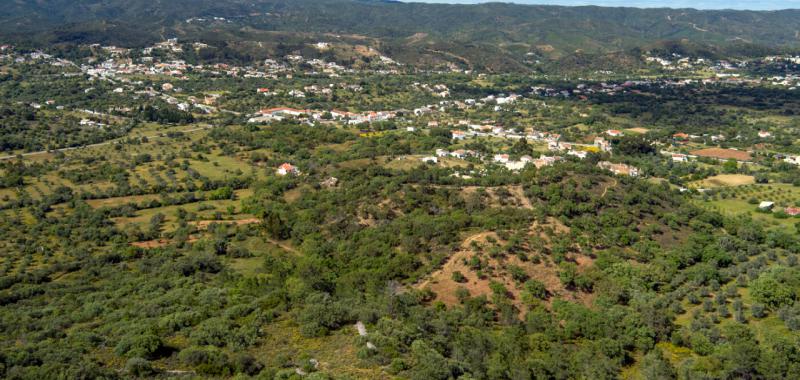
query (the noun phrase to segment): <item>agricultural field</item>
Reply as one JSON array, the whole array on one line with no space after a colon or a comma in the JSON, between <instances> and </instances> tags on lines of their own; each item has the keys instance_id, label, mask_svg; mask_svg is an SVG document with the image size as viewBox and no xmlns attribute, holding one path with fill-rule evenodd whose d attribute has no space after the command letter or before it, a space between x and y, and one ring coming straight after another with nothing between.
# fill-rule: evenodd
<instances>
[{"instance_id":1,"label":"agricultural field","mask_svg":"<svg viewBox=\"0 0 800 380\"><path fill-rule=\"evenodd\" d=\"M698 202L699 206L735 217L747 217L764 222L766 226L783 228L789 231L793 230L800 219L793 217L781 216L779 211L789 207L800 207L800 188L791 185L779 184L750 184L733 187L722 187L717 190L708 198ZM758 211L758 205L762 202L775 202L774 210L767 212Z\"/></svg>"},{"instance_id":2,"label":"agricultural field","mask_svg":"<svg viewBox=\"0 0 800 380\"><path fill-rule=\"evenodd\" d=\"M739 174L723 174L719 175L713 176L690 184L691 188L717 188L750 185L755 184L755 178L751 176Z\"/></svg>"}]
</instances>

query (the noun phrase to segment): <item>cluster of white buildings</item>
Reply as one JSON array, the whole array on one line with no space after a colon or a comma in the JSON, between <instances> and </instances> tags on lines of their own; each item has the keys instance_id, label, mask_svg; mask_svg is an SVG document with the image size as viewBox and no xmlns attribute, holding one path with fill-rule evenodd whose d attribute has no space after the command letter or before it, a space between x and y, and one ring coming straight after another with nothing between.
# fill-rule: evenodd
<instances>
[{"instance_id":1,"label":"cluster of white buildings","mask_svg":"<svg viewBox=\"0 0 800 380\"><path fill-rule=\"evenodd\" d=\"M80 65L64 59L57 59L48 54L38 51L22 55L14 55L11 45L3 45L1 58L14 59L16 63L35 62L46 60L57 66L70 66L79 67L81 72L92 77L104 79L114 79L118 76L136 74L155 76L166 75L184 79L189 72L233 77L277 79L280 74L291 78L292 64L296 68L303 64L309 65L313 69L306 74L327 74L332 78L343 72L355 72L336 63L317 59L306 59L301 56L286 56L283 63L273 59L265 59L263 67L246 66L242 67L225 64L203 65L192 65L174 57L184 51L184 46L178 40L173 38L155 44L141 50L141 56L133 58L129 49L112 46L91 45L97 54L106 53L108 59L99 61L93 56ZM169 59L163 60L154 56L155 51L171 53ZM191 45L196 49L207 47L207 44L197 42ZM386 62L386 65L397 65L390 58L379 62Z\"/></svg>"},{"instance_id":2,"label":"cluster of white buildings","mask_svg":"<svg viewBox=\"0 0 800 380\"><path fill-rule=\"evenodd\" d=\"M426 91L437 97L446 98L450 96L450 90L446 85L442 84L435 84L433 85L415 82L412 85L413 88L422 89L420 90Z\"/></svg>"},{"instance_id":3,"label":"cluster of white buildings","mask_svg":"<svg viewBox=\"0 0 800 380\"><path fill-rule=\"evenodd\" d=\"M541 155L539 159L534 159L530 156L526 155L521 156L518 160L511 160L509 154L496 154L493 158L493 162L501 164L509 170L514 171L518 171L525 168L529 164L533 165L537 168L539 168L552 165L564 158L554 156L549 156Z\"/></svg>"},{"instance_id":4,"label":"cluster of white buildings","mask_svg":"<svg viewBox=\"0 0 800 380\"><path fill-rule=\"evenodd\" d=\"M262 109L247 121L251 123L256 123L276 121L281 121L288 117L303 118L310 120L319 121L326 120L326 116L329 115L331 120L339 121L351 125L356 125L366 123L385 121L395 118L397 114L393 111L374 111L359 113L337 110L324 111L304 110L285 107Z\"/></svg>"},{"instance_id":5,"label":"cluster of white buildings","mask_svg":"<svg viewBox=\"0 0 800 380\"><path fill-rule=\"evenodd\" d=\"M479 154L476 152L471 150L457 149L459 150L450 151L443 149L436 149L435 153L437 157L452 157L462 159L469 157L479 157Z\"/></svg>"},{"instance_id":6,"label":"cluster of white buildings","mask_svg":"<svg viewBox=\"0 0 800 380\"><path fill-rule=\"evenodd\" d=\"M600 94L613 95L638 91L636 87L672 88L687 86L697 81L690 79L677 80L659 79L646 80L630 80L620 83L608 83L604 82L597 84L590 84L582 83L570 88L564 88L560 89L548 87L535 86L531 88L531 94L540 97L568 97L575 96L580 97L593 94Z\"/></svg>"},{"instance_id":7,"label":"cluster of white buildings","mask_svg":"<svg viewBox=\"0 0 800 380\"><path fill-rule=\"evenodd\" d=\"M541 168L545 166L550 166L563 159L562 157L541 155L537 160L527 155L522 156L517 160L512 160L510 155L506 154L495 154L492 158L492 162L500 165L511 171L518 171L524 169L527 165L532 165L537 168ZM473 157L482 158L482 156L476 152L462 149L451 151L443 149L437 149L435 156L428 156L420 158L423 163L437 164L440 158L452 157L462 159Z\"/></svg>"},{"instance_id":8,"label":"cluster of white buildings","mask_svg":"<svg viewBox=\"0 0 800 380\"><path fill-rule=\"evenodd\" d=\"M467 121L461 121L458 125L466 126L469 130L451 130L453 140L463 140L469 137L491 137L512 139L515 140L524 139L531 141L558 141L562 135L553 133L536 131L535 130L528 133L522 133L510 130L500 126L476 124L471 124Z\"/></svg>"},{"instance_id":9,"label":"cluster of white buildings","mask_svg":"<svg viewBox=\"0 0 800 380\"><path fill-rule=\"evenodd\" d=\"M659 65L664 69L668 70L689 69L700 67L708 67L712 62L704 58L699 58L683 57L678 54L672 54L671 58L667 58L652 56L645 57L645 61L649 63L654 63Z\"/></svg>"},{"instance_id":10,"label":"cluster of white buildings","mask_svg":"<svg viewBox=\"0 0 800 380\"><path fill-rule=\"evenodd\" d=\"M600 161L597 166L602 169L607 170L611 172L616 175L623 176L637 177L641 175L640 169L626 164L618 163L614 163L607 161Z\"/></svg>"},{"instance_id":11,"label":"cluster of white buildings","mask_svg":"<svg viewBox=\"0 0 800 380\"><path fill-rule=\"evenodd\" d=\"M103 123L97 122L93 120L85 118L82 118L79 123L80 125L85 127L102 128L106 127L109 125Z\"/></svg>"}]
</instances>

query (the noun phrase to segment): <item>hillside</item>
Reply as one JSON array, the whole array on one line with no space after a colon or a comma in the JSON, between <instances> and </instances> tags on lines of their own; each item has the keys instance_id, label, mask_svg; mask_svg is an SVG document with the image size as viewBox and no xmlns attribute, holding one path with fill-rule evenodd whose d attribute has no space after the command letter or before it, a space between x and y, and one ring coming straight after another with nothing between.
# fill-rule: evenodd
<instances>
[{"instance_id":1,"label":"hillside","mask_svg":"<svg viewBox=\"0 0 800 380\"><path fill-rule=\"evenodd\" d=\"M460 380L565 379L792 379L800 366L800 61L792 57L763 57L740 62L700 59L694 54L727 56L736 47L669 40L655 41L630 50L569 53L540 67L581 70L585 77L447 70L436 58L467 66L538 68L483 40L464 45L433 31L392 37L307 30L251 25L233 19L180 20L181 9L152 23L171 23L165 29L115 21L89 21L60 29L30 35L67 41L35 51L28 46L0 44L0 339L0 379ZM85 45L74 41L146 38L179 37L137 50ZM683 58L669 57L635 72L620 69L678 49ZM394 63L383 55L434 66L443 70L419 70ZM138 12L135 4L115 17Z\"/></svg>"},{"instance_id":2,"label":"hillside","mask_svg":"<svg viewBox=\"0 0 800 380\"><path fill-rule=\"evenodd\" d=\"M275 32L285 32L293 38L308 41L346 36L355 37L406 62L451 61L463 66L487 67L499 70L518 68L533 59L559 59L578 52L598 54L631 50L670 41L699 46L699 51L721 51L730 55L747 55L755 51L796 48L800 44L797 35L800 25L800 10L773 12L738 11L702 11L686 9L654 9L540 6L507 4L457 5L344 0L232 0L221 2L205 0L155 1L87 0L43 0L35 2L15 1L0 18L0 38L21 42L47 43L92 42L136 46L170 37L192 40L216 37L227 42L276 42Z\"/></svg>"}]
</instances>

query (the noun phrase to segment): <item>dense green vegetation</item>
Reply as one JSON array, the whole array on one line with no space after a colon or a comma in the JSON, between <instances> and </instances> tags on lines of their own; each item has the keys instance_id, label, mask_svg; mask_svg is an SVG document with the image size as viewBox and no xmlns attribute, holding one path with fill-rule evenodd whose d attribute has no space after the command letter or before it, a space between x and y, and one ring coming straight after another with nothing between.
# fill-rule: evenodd
<instances>
[{"instance_id":1,"label":"dense green vegetation","mask_svg":"<svg viewBox=\"0 0 800 380\"><path fill-rule=\"evenodd\" d=\"M472 7L343 0L322 2L193 2L191 8L170 2L43 2L11 4L3 17L31 38L0 56L0 367L0 377L12 379L88 378L383 379L787 379L800 370L800 263L800 165L792 161L800 152L799 101L789 58L759 58L729 69L720 61L698 63L697 56L725 55L731 33L750 33L753 42L789 46L793 40L774 29L796 23L793 14L652 10L531 7L497 4ZM615 52L664 38L693 37L701 26L710 44L656 42L646 47L659 57L680 49L696 65L670 69L643 62L643 51ZM421 69L429 56L442 54L478 71ZM181 33L182 40L142 51L164 33ZM570 79L548 64L578 67L584 79ZM598 61L587 53L560 54L583 47L618 60ZM138 47L129 51L83 43L99 40ZM417 60L419 67L397 65L378 54ZM308 43L337 33L343 34L326 49ZM49 58L31 48L49 40ZM564 60L539 66L528 61L545 57ZM618 73L603 71L617 62L631 63ZM558 41L542 37L560 29ZM185 22L197 15L211 20Z\"/></svg>"}]
</instances>

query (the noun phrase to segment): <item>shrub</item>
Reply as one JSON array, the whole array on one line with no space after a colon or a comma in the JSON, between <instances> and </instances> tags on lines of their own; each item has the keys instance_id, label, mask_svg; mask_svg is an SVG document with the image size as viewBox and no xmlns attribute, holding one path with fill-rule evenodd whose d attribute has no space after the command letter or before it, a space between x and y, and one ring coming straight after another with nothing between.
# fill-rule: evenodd
<instances>
[{"instance_id":1,"label":"shrub","mask_svg":"<svg viewBox=\"0 0 800 380\"><path fill-rule=\"evenodd\" d=\"M226 345L226 340L231 333L232 323L228 320L220 318L210 318L200 324L193 329L190 336L190 340L197 345L211 345L219 347L222 347Z\"/></svg>"},{"instance_id":2,"label":"shrub","mask_svg":"<svg viewBox=\"0 0 800 380\"><path fill-rule=\"evenodd\" d=\"M127 361L125 367L125 371L129 374L135 377L146 377L151 376L156 373L154 369L149 361L145 359L137 357L133 357Z\"/></svg>"},{"instance_id":3,"label":"shrub","mask_svg":"<svg viewBox=\"0 0 800 380\"><path fill-rule=\"evenodd\" d=\"M537 280L532 279L525 282L524 287L525 292L529 294L529 295L538 299L546 299L548 295L548 291L545 285L541 282Z\"/></svg>"},{"instance_id":4,"label":"shrub","mask_svg":"<svg viewBox=\"0 0 800 380\"><path fill-rule=\"evenodd\" d=\"M519 266L515 265L509 265L508 270L514 280L519 283L525 282L529 277L528 275L524 270L524 269Z\"/></svg>"},{"instance_id":5,"label":"shrub","mask_svg":"<svg viewBox=\"0 0 800 380\"><path fill-rule=\"evenodd\" d=\"M787 285L779 281L776 277L774 272L764 273L751 283L750 287L751 295L753 299L773 309L776 309L784 305L788 305L794 302L795 294L793 289Z\"/></svg>"},{"instance_id":6,"label":"shrub","mask_svg":"<svg viewBox=\"0 0 800 380\"><path fill-rule=\"evenodd\" d=\"M457 287L455 294L460 303L464 303L470 296L470 292L465 288L463 287L459 287L458 289Z\"/></svg>"},{"instance_id":7,"label":"shrub","mask_svg":"<svg viewBox=\"0 0 800 380\"><path fill-rule=\"evenodd\" d=\"M237 354L233 359L233 365L237 373L243 373L252 376L257 374L263 369L263 365L257 361L254 357L248 354Z\"/></svg>"},{"instance_id":8,"label":"shrub","mask_svg":"<svg viewBox=\"0 0 800 380\"><path fill-rule=\"evenodd\" d=\"M131 357L147 358L151 359L156 357L163 348L163 343L159 337L151 333L145 333L141 334L134 334L128 335L122 338L115 348L116 355Z\"/></svg>"},{"instance_id":9,"label":"shrub","mask_svg":"<svg viewBox=\"0 0 800 380\"><path fill-rule=\"evenodd\" d=\"M302 310L298 312L297 317L301 327L301 333L305 336L322 336L327 334L329 330L336 329L350 320L350 314L347 308L338 301L333 300L329 294L325 293L314 293L308 297Z\"/></svg>"},{"instance_id":10,"label":"shrub","mask_svg":"<svg viewBox=\"0 0 800 380\"><path fill-rule=\"evenodd\" d=\"M184 349L179 353L178 358L183 364L194 367L198 373L210 375L229 375L234 371L228 357L225 353L214 347L198 347L194 346Z\"/></svg>"}]
</instances>

